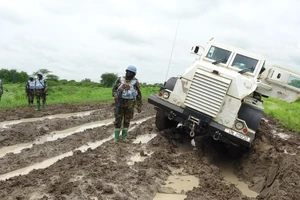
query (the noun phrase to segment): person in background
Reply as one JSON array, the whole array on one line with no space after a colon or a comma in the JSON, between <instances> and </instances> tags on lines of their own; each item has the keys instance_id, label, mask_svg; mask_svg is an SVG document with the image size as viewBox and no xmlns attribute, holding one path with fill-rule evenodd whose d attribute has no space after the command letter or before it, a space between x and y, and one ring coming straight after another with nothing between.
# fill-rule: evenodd
<instances>
[{"instance_id":1,"label":"person in background","mask_svg":"<svg viewBox=\"0 0 300 200\"><path fill-rule=\"evenodd\" d=\"M0 100L1 102L1 98L3 94L3 84L1 80L0 81Z\"/></svg>"},{"instance_id":2,"label":"person in background","mask_svg":"<svg viewBox=\"0 0 300 200\"><path fill-rule=\"evenodd\" d=\"M27 95L28 105L28 106L32 106L34 102L35 90L35 84L34 77L35 76L31 75L30 74L29 79L25 87L25 91Z\"/></svg>"},{"instance_id":3,"label":"person in background","mask_svg":"<svg viewBox=\"0 0 300 200\"><path fill-rule=\"evenodd\" d=\"M42 108L45 109L46 107L46 103L47 87L46 80L45 80L42 72L38 72L37 74L37 78L35 82L35 87L36 105L36 110L40 110L40 100L42 100Z\"/></svg>"},{"instance_id":4,"label":"person in background","mask_svg":"<svg viewBox=\"0 0 300 200\"><path fill-rule=\"evenodd\" d=\"M114 142L118 141L120 137L120 133L122 133L122 138L120 139L124 139L127 137L128 129L130 124L130 120L133 118L135 105L139 114L141 112L142 102L142 96L139 81L135 77L137 70L135 66L131 65L127 67L125 76L118 78L112 89L112 94L114 98L115 102L115 123L114 121L115 129L115 133Z\"/></svg>"}]
</instances>

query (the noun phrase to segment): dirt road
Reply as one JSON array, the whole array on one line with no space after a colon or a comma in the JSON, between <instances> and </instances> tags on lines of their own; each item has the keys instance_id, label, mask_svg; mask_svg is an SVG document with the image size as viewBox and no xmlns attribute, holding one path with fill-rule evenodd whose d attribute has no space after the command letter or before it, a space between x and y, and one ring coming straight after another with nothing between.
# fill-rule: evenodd
<instances>
[{"instance_id":1,"label":"dirt road","mask_svg":"<svg viewBox=\"0 0 300 200\"><path fill-rule=\"evenodd\" d=\"M9 200L35 199L100 200L110 199L117 200L162 200L166 199L179 200L184 200L246 199L300 199L300 135L280 128L274 120L266 117L262 120L260 129L255 140L253 147L236 155L232 149L219 142L204 138L196 140L196 147L191 145L191 139L187 137L179 138L170 130L159 132L154 125L155 109L145 102L144 111L135 115L126 141L113 143L113 109L110 105L94 104L64 105L49 106L46 111L35 112L32 108L19 109L7 111L0 110L0 199Z\"/></svg>"}]
</instances>

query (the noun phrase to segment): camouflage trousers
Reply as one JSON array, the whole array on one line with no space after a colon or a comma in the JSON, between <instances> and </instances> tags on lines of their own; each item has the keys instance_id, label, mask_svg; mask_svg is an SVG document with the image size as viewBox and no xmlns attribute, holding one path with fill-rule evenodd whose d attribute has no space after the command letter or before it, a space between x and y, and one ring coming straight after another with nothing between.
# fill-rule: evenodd
<instances>
[{"instance_id":1,"label":"camouflage trousers","mask_svg":"<svg viewBox=\"0 0 300 200\"><path fill-rule=\"evenodd\" d=\"M135 105L136 104L135 99L129 100L125 99L121 99L117 106L115 108L115 123L114 121L115 128L120 129L121 127L125 128L129 128L130 122L130 121L133 117L134 113L134 109Z\"/></svg>"},{"instance_id":2,"label":"camouflage trousers","mask_svg":"<svg viewBox=\"0 0 300 200\"><path fill-rule=\"evenodd\" d=\"M33 104L34 100L35 93L34 89L30 89L26 91L28 102L28 104Z\"/></svg>"},{"instance_id":3,"label":"camouflage trousers","mask_svg":"<svg viewBox=\"0 0 300 200\"><path fill-rule=\"evenodd\" d=\"M1 88L0 91L0 101L3 93L3 90Z\"/></svg>"},{"instance_id":4,"label":"camouflage trousers","mask_svg":"<svg viewBox=\"0 0 300 200\"><path fill-rule=\"evenodd\" d=\"M45 94L44 90L38 89L39 90L35 90L35 94L37 103L40 103L40 100L42 100L42 103L45 104L46 102L46 92Z\"/></svg>"}]
</instances>

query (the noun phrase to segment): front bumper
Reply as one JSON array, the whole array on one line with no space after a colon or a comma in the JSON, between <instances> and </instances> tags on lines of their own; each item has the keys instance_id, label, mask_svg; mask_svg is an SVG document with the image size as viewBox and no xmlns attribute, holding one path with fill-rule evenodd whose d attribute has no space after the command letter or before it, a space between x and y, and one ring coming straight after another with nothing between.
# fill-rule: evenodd
<instances>
[{"instance_id":1,"label":"front bumper","mask_svg":"<svg viewBox=\"0 0 300 200\"><path fill-rule=\"evenodd\" d=\"M222 141L227 143L231 143L245 146L250 147L253 140L256 134L247 133L246 135L237 132L216 122L214 122L210 116L204 114L192 109L187 107L183 108L180 107L166 101L152 94L148 98L148 102L153 105L164 110L165 115L168 116L171 112L174 117L172 120L179 122L184 122L182 121L188 122L191 117L194 119L199 119L200 122L197 126L198 130L202 130L204 129L206 133L213 137L218 136L218 139Z\"/></svg>"}]
</instances>

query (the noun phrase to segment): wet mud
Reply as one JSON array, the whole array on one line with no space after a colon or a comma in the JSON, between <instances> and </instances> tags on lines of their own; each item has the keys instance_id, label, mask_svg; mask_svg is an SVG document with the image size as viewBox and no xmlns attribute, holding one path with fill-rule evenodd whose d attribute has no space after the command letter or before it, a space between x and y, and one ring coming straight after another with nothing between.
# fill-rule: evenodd
<instances>
[{"instance_id":1,"label":"wet mud","mask_svg":"<svg viewBox=\"0 0 300 200\"><path fill-rule=\"evenodd\" d=\"M56 105L48 106L45 111L35 112L30 108L0 111L0 171L0 199L9 200L15 199L68 200L104 200L108 199L117 200L158 200L171 199L175 200L226 199L298 199L300 195L299 187L300 183L300 138L299 134L282 129L274 119L264 116L252 148L246 149L231 147L209 138L195 138L195 146L191 145L191 138L184 136L177 137L172 130L158 131L154 123L155 110L153 106L144 102L143 112L135 115L130 127L127 139L113 143L113 107L108 104L99 104ZM63 116L57 114L73 113ZM28 121L24 119L33 119Z\"/></svg>"}]
</instances>

